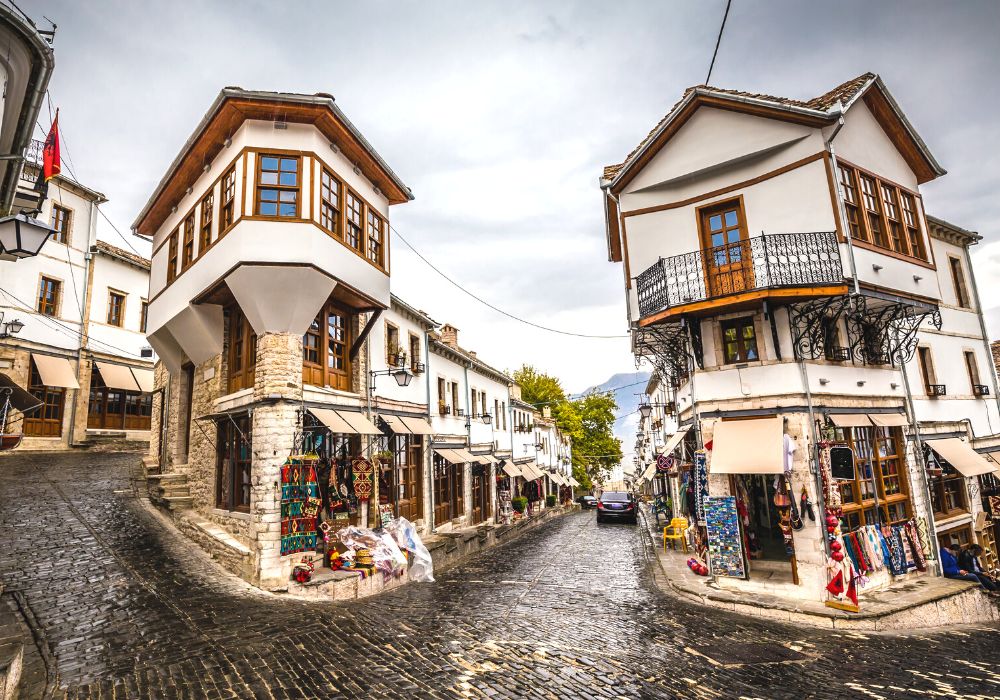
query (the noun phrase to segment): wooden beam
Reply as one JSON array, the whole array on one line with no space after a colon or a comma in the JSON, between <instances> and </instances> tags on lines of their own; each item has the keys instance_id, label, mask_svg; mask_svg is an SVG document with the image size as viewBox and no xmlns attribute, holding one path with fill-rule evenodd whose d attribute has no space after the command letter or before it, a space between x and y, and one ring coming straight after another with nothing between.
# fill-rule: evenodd
<instances>
[{"instance_id":1,"label":"wooden beam","mask_svg":"<svg viewBox=\"0 0 1000 700\"><path fill-rule=\"evenodd\" d=\"M383 313L383 309L377 309L372 314L368 322L356 339L352 345L349 352L349 358L353 361L357 356L361 347L376 324Z\"/></svg>"}]
</instances>

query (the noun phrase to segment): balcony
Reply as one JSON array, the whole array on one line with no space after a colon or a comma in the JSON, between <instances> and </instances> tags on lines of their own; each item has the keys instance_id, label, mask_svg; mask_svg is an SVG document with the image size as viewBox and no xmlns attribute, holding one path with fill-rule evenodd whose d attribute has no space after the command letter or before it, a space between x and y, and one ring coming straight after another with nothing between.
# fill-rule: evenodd
<instances>
[{"instance_id":1,"label":"balcony","mask_svg":"<svg viewBox=\"0 0 1000 700\"><path fill-rule=\"evenodd\" d=\"M635 278L641 318L689 304L767 289L840 285L845 282L836 232L811 232L761 235L716 247L703 249L659 260Z\"/></svg>"}]
</instances>

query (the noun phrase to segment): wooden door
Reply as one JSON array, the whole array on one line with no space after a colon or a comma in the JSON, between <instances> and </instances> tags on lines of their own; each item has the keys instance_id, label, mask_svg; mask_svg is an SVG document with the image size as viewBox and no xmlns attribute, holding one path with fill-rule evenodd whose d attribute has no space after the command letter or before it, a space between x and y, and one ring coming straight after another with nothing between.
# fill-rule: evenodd
<instances>
[{"instance_id":1,"label":"wooden door","mask_svg":"<svg viewBox=\"0 0 1000 700\"><path fill-rule=\"evenodd\" d=\"M710 297L722 296L752 289L754 285L752 259L742 206L740 200L734 200L720 205L714 205L700 211L700 225L704 250L707 290Z\"/></svg>"},{"instance_id":2,"label":"wooden door","mask_svg":"<svg viewBox=\"0 0 1000 700\"><path fill-rule=\"evenodd\" d=\"M452 502L451 477L452 465L440 457L434 456L434 517L435 525L443 525L452 519Z\"/></svg>"},{"instance_id":3,"label":"wooden door","mask_svg":"<svg viewBox=\"0 0 1000 700\"><path fill-rule=\"evenodd\" d=\"M486 486L484 476L480 473L473 472L471 488L472 490L472 523L476 524L481 522L485 519L485 515L487 508L485 501Z\"/></svg>"}]
</instances>

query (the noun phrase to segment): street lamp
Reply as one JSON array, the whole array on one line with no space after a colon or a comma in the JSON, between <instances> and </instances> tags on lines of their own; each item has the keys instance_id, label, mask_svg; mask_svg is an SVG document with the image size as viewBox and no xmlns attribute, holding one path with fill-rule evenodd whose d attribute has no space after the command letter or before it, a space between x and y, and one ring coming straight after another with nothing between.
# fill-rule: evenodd
<instances>
[{"instance_id":1,"label":"street lamp","mask_svg":"<svg viewBox=\"0 0 1000 700\"><path fill-rule=\"evenodd\" d=\"M401 367L378 371L371 371L370 375L371 380L370 387L372 395L376 391L375 380L376 376L388 375L392 376L400 387L405 387L409 385L412 380L413 376L412 372L406 367Z\"/></svg>"},{"instance_id":2,"label":"street lamp","mask_svg":"<svg viewBox=\"0 0 1000 700\"><path fill-rule=\"evenodd\" d=\"M55 229L33 218L30 218L24 214L17 214L0 218L0 259L11 260L36 256Z\"/></svg>"},{"instance_id":3,"label":"street lamp","mask_svg":"<svg viewBox=\"0 0 1000 700\"><path fill-rule=\"evenodd\" d=\"M4 318L4 313L0 311L0 339L9 337L19 333L24 329L24 323L17 319L5 323L3 320Z\"/></svg>"}]
</instances>

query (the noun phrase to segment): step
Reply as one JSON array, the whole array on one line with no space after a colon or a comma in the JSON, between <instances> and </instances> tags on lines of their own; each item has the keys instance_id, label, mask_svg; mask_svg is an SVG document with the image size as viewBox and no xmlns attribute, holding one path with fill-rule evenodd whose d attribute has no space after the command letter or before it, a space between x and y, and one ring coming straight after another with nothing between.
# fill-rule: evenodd
<instances>
[{"instance_id":1,"label":"step","mask_svg":"<svg viewBox=\"0 0 1000 700\"><path fill-rule=\"evenodd\" d=\"M189 496L184 497L166 497L162 499L164 502L165 507L172 511L182 510L186 510L193 507L193 497Z\"/></svg>"}]
</instances>

